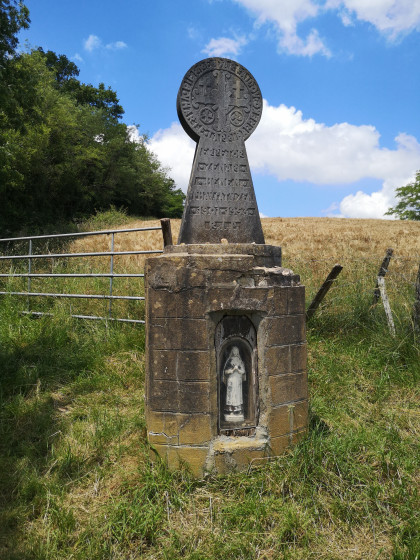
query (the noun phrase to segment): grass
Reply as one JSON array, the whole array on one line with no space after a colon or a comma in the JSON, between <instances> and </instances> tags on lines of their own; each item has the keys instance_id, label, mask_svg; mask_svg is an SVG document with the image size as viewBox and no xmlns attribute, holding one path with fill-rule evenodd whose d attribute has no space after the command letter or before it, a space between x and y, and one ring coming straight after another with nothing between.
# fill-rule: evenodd
<instances>
[{"instance_id":1,"label":"grass","mask_svg":"<svg viewBox=\"0 0 420 560\"><path fill-rule=\"evenodd\" d=\"M420 223L307 220L275 220L263 221L267 242L282 244L286 264L301 274L309 301L336 260L346 267L308 327L310 398L310 427L307 437L284 456L246 472L195 480L185 467L171 474L162 463L151 464L145 434L144 411L144 332L141 326L72 321L65 302L53 303L54 316L34 320L19 313L26 303L6 296L0 302L0 558L7 560L76 559L216 560L221 558L250 559L367 559L420 560L419 491L419 447L420 416L419 397L420 349L410 321L414 281L418 267ZM390 336L381 304L371 307L375 275L388 246L393 245L398 259L391 263L387 284L397 331L396 338ZM126 236L123 247L158 247L162 241L151 231L143 238ZM121 269L140 270L142 261L120 263ZM107 216L107 227L127 226L127 221L115 223ZM75 243L78 248L94 242L88 237ZM74 291L89 288L83 283L74 283ZM99 251L106 238L94 245Z\"/></svg>"}]
</instances>

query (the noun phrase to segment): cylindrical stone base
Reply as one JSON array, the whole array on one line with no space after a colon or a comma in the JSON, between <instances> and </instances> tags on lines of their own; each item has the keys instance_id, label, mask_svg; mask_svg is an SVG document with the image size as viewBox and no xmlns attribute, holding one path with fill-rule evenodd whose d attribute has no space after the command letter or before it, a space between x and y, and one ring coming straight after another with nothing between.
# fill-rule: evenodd
<instances>
[{"instance_id":1,"label":"cylindrical stone base","mask_svg":"<svg viewBox=\"0 0 420 560\"><path fill-rule=\"evenodd\" d=\"M304 289L295 273L281 267L281 251L279 247L251 244L167 246L163 255L146 259L146 416L148 440L153 450L174 469L184 461L198 477L209 471L222 473L232 469L245 469L252 460L281 454L289 445L298 440L307 428L308 394L307 390ZM237 408L241 407L241 417L229 423L229 415L226 411L228 377L233 370L227 357L233 357L243 365L238 367L243 380Z\"/></svg>"}]
</instances>

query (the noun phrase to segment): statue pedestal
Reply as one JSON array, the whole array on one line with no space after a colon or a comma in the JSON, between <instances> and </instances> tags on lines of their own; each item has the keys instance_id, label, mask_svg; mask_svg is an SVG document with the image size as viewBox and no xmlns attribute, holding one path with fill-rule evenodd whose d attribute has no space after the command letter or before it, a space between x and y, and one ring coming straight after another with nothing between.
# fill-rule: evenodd
<instances>
[{"instance_id":1,"label":"statue pedestal","mask_svg":"<svg viewBox=\"0 0 420 560\"><path fill-rule=\"evenodd\" d=\"M162 255L148 258L145 266L146 306L146 416L148 438L153 450L174 469L184 461L198 477L207 471L224 472L233 469L245 469L253 459L279 455L305 432L307 425L308 394L307 390L304 287L300 285L299 276L281 266L281 248L272 246L252 244L205 244L169 246Z\"/></svg>"}]
</instances>

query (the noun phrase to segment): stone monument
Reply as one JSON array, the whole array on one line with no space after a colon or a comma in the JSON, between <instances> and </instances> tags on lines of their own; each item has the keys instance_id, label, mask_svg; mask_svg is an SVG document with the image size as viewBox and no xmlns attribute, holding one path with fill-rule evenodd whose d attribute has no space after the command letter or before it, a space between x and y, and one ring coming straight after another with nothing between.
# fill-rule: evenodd
<instances>
[{"instance_id":1,"label":"stone monument","mask_svg":"<svg viewBox=\"0 0 420 560\"><path fill-rule=\"evenodd\" d=\"M180 122L189 136L198 143L195 154L179 239L179 243L219 243L222 237L233 243L264 243L264 239L244 142L258 126L262 112L262 96L257 82L245 68L233 61L219 58L210 58L197 63L188 71L181 84L177 99L177 109Z\"/></svg>"},{"instance_id":2,"label":"stone monument","mask_svg":"<svg viewBox=\"0 0 420 560\"><path fill-rule=\"evenodd\" d=\"M244 142L255 129L261 117L262 99L258 84L248 70L236 62L222 58L209 58L195 64L187 73L182 81L177 100L179 118L185 130L197 143L178 244L166 247L162 255L147 259L145 271L146 301L146 410L147 433L153 457L160 456L174 469L183 461L200 477L207 471L219 472L248 468L251 461L278 455L305 433L307 426L307 392L304 289L297 275L281 266L281 248L265 244Z\"/></svg>"}]
</instances>

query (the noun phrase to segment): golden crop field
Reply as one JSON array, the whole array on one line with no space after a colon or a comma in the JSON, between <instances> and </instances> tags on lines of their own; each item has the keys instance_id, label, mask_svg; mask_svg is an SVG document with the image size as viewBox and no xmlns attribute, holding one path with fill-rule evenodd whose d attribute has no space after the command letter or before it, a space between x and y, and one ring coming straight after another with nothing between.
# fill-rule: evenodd
<instances>
[{"instance_id":1,"label":"golden crop field","mask_svg":"<svg viewBox=\"0 0 420 560\"><path fill-rule=\"evenodd\" d=\"M395 220L344 219L330 218L263 218L262 222L266 244L282 245L284 255L288 257L345 259L347 257L383 256L388 247L393 247L396 256L405 257L420 256L420 222ZM162 247L162 237L159 231L117 235L115 242L115 250L149 250ZM109 237L105 236L101 238L90 237L74 242L74 250L109 250ZM122 227L132 228L160 226L159 220L138 220L128 219L124 223L118 224L116 228ZM176 243L180 225L180 220L171 220L173 238Z\"/></svg>"}]
</instances>

